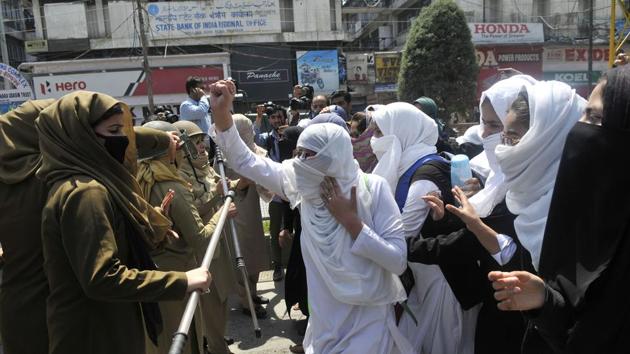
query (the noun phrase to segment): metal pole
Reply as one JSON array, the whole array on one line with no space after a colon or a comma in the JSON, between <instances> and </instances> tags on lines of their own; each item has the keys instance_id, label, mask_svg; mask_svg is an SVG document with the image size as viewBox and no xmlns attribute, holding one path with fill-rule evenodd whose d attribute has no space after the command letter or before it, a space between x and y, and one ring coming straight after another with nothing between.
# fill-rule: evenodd
<instances>
[{"instance_id":1,"label":"metal pole","mask_svg":"<svg viewBox=\"0 0 630 354\"><path fill-rule=\"evenodd\" d=\"M255 311L255 308L253 303L251 290L249 286L249 280L243 257L241 252L240 245L238 240L236 227L233 219L229 219L229 223L231 231L233 244L235 251L235 258L236 264L241 273L246 292L246 295L254 328L256 338L261 338L261 330L259 326ZM228 187L225 175L224 161L222 152L217 144L216 149L215 158L218 165L224 193L228 193ZM231 190L229 193L233 193Z\"/></svg>"},{"instance_id":2,"label":"metal pole","mask_svg":"<svg viewBox=\"0 0 630 354\"><path fill-rule=\"evenodd\" d=\"M2 62L10 65L8 50L6 41L5 26L4 16L3 9L0 5L0 49L2 57ZM4 89L11 89L10 84L8 80L4 79Z\"/></svg>"},{"instance_id":3,"label":"metal pole","mask_svg":"<svg viewBox=\"0 0 630 354\"><path fill-rule=\"evenodd\" d=\"M594 11L593 0L590 0L589 19L589 38L588 61L588 71L589 85L588 87L589 93L592 89L593 81L593 72L592 68L593 62L593 15Z\"/></svg>"},{"instance_id":4,"label":"metal pole","mask_svg":"<svg viewBox=\"0 0 630 354\"><path fill-rule=\"evenodd\" d=\"M617 52L615 46L616 46L615 35L616 8L616 0L611 0L611 11L609 29L609 63L608 67L611 68L613 66Z\"/></svg>"},{"instance_id":5,"label":"metal pole","mask_svg":"<svg viewBox=\"0 0 630 354\"><path fill-rule=\"evenodd\" d=\"M484 0L482 2L482 22L485 23L486 21L486 1Z\"/></svg>"},{"instance_id":6,"label":"metal pole","mask_svg":"<svg viewBox=\"0 0 630 354\"><path fill-rule=\"evenodd\" d=\"M153 96L152 81L152 77L151 70L148 59L148 49L143 14L144 8L141 3L141 0L136 0L138 14L140 42L141 42L143 57L143 65L147 83L147 90L148 102L150 114L153 114L155 110Z\"/></svg>"},{"instance_id":7,"label":"metal pole","mask_svg":"<svg viewBox=\"0 0 630 354\"><path fill-rule=\"evenodd\" d=\"M182 353L185 345L188 338L188 334L199 299L201 292L199 289L191 293L177 331L173 336L173 340L168 354L178 354ZM214 231L202 262L201 267L209 269L212 259L221 236L222 230L226 221L230 203L231 203L234 197L234 192L228 192L226 196L217 225Z\"/></svg>"}]
</instances>

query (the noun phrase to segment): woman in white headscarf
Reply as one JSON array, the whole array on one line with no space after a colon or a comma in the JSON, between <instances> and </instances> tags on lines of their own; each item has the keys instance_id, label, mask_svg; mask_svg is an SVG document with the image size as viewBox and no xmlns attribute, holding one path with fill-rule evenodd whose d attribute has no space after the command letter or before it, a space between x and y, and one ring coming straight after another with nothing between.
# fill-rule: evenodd
<instances>
[{"instance_id":1,"label":"woman in white headscarf","mask_svg":"<svg viewBox=\"0 0 630 354\"><path fill-rule=\"evenodd\" d=\"M431 206L422 198L432 193L443 196L447 201L452 201L449 163L437 155L438 128L434 120L410 104L399 102L390 104L372 114L372 120L376 127L372 147L379 160L373 173L383 176L388 182L402 215L403 226L406 238L411 239L420 234L423 240L429 240L440 234L447 234L463 227L461 222L453 224L449 218L438 221L427 219ZM402 315L399 326L413 346L415 353L472 353L476 309L471 309L478 301L472 293L461 287L469 277L475 277L481 282L484 278L474 262L464 263L455 262L452 258L444 257L438 262L425 262L440 265L434 265L410 262L409 266L413 273L415 284L411 290L407 304L416 319L406 312Z\"/></svg>"},{"instance_id":2,"label":"woman in white headscarf","mask_svg":"<svg viewBox=\"0 0 630 354\"><path fill-rule=\"evenodd\" d=\"M501 134L509 108L516 99L520 91L527 86L534 85L537 81L530 76L524 75L517 75L507 79L499 81L482 93L480 101L480 122L482 143L484 148L483 152L471 160L470 164L472 169L478 172L484 170L488 171L487 178L483 189L470 199L480 217L487 217L496 205L503 200L507 191L504 181L504 176L500 169L494 149L501 143Z\"/></svg>"},{"instance_id":3,"label":"woman in white headscarf","mask_svg":"<svg viewBox=\"0 0 630 354\"><path fill-rule=\"evenodd\" d=\"M400 217L385 181L376 176L362 174L353 158L350 138L346 131L333 124L321 124L307 127L298 140L298 157L280 164L255 155L241 142L229 112L236 89L230 81L220 81L211 86L210 92L217 135L217 144L225 151L228 161L234 170L288 200L292 206L300 208L303 229L302 250L307 271L310 312L309 324L303 344L306 353L390 353L396 349L406 354L412 349L395 325L392 304L405 299L404 289L397 276L404 271L406 250Z\"/></svg>"},{"instance_id":4,"label":"woman in white headscarf","mask_svg":"<svg viewBox=\"0 0 630 354\"><path fill-rule=\"evenodd\" d=\"M496 269L507 271L518 269L531 269L529 254L523 249L515 235L514 226L515 215L509 212L505 204L505 195L507 191L494 151L501 138L501 134L507 113L504 107L508 106L517 99L519 92L527 86L531 86L536 81L528 77L517 76L502 81L494 85L482 94L480 133L486 150L482 155L489 157L485 161L492 161L489 167L491 172L484 189L471 197L470 202L478 212L481 221L491 229L493 233L472 232L465 228L449 234L437 236L430 247L426 245L428 241L417 238L409 242L409 260L427 262L432 258L427 256L427 250L431 250L442 258L447 254L459 252L460 262L467 257L477 263L483 274ZM474 341L475 353L491 353L501 347L501 354L520 354L520 343L525 331L525 322L520 314L500 312L497 308L492 289L485 276L471 285L478 289L483 289L483 296L478 300L481 305L476 324L472 327L475 335ZM440 205L441 200L430 197L428 200ZM495 106L503 114L499 115L495 111ZM519 251L520 257L514 256ZM438 210L443 213L443 209Z\"/></svg>"}]
</instances>

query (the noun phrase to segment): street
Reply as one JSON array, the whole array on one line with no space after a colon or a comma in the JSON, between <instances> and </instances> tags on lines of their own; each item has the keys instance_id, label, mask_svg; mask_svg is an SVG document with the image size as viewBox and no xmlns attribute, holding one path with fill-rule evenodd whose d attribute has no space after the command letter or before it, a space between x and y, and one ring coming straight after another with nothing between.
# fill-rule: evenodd
<instances>
[{"instance_id":1,"label":"street","mask_svg":"<svg viewBox=\"0 0 630 354\"><path fill-rule=\"evenodd\" d=\"M267 319L259 320L259 324L262 330L262 339L255 338L252 322L249 316L244 315L241 311L237 297L231 297L230 302L230 309L228 329L228 335L235 339L235 343L229 347L233 353L289 353L289 346L298 343L303 338L298 335L295 325L297 321L306 318L300 311L291 311L291 319L287 313L283 296L284 292L284 281L276 282L272 280L272 270L260 273L257 294L269 299L270 303L266 306L268 313Z\"/></svg>"}]
</instances>

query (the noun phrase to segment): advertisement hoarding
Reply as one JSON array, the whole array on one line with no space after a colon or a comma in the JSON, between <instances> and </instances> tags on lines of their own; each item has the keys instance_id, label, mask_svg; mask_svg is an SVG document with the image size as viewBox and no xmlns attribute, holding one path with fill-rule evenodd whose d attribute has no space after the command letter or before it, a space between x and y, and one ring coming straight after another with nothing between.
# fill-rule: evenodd
<instances>
[{"instance_id":1,"label":"advertisement hoarding","mask_svg":"<svg viewBox=\"0 0 630 354\"><path fill-rule=\"evenodd\" d=\"M479 67L479 72L477 84L477 98L480 94L502 78L501 72L505 69L513 69L538 79L542 79L542 46L498 46L494 47L484 46L475 48L476 56Z\"/></svg>"},{"instance_id":2,"label":"advertisement hoarding","mask_svg":"<svg viewBox=\"0 0 630 354\"><path fill-rule=\"evenodd\" d=\"M352 54L346 54L347 62L348 81L352 83L367 84L368 82L368 54Z\"/></svg>"},{"instance_id":3,"label":"advertisement hoarding","mask_svg":"<svg viewBox=\"0 0 630 354\"><path fill-rule=\"evenodd\" d=\"M76 90L85 90L105 93L114 97L121 98L135 96L147 96L146 76L141 69L133 70L68 74L41 76L34 77L35 92L37 99L48 98L58 98ZM185 83L189 77L194 76L200 77L206 86L212 83L224 78L222 66L209 66L205 67L158 68L152 70L153 95L186 94Z\"/></svg>"},{"instance_id":4,"label":"advertisement hoarding","mask_svg":"<svg viewBox=\"0 0 630 354\"><path fill-rule=\"evenodd\" d=\"M473 44L501 44L524 43L544 43L544 38L543 23L467 23L471 32L472 40Z\"/></svg>"},{"instance_id":5,"label":"advertisement hoarding","mask_svg":"<svg viewBox=\"0 0 630 354\"><path fill-rule=\"evenodd\" d=\"M291 67L294 59L290 48L286 47L264 46L266 47L240 46L232 46L231 63L231 75L238 81L239 89L245 90L247 102L255 102L278 101L284 105L288 101L288 96L292 91L293 77Z\"/></svg>"},{"instance_id":6,"label":"advertisement hoarding","mask_svg":"<svg viewBox=\"0 0 630 354\"><path fill-rule=\"evenodd\" d=\"M400 69L401 53L399 52L378 52L374 54L377 89L376 87L374 91L381 92L395 92L397 89L397 82Z\"/></svg>"},{"instance_id":7,"label":"advertisement hoarding","mask_svg":"<svg viewBox=\"0 0 630 354\"><path fill-rule=\"evenodd\" d=\"M339 78L338 55L337 50L320 50L316 51L300 51L296 52L297 62L297 70L298 82L301 84L307 84L312 86L316 94L321 94L328 95L339 89Z\"/></svg>"}]
</instances>

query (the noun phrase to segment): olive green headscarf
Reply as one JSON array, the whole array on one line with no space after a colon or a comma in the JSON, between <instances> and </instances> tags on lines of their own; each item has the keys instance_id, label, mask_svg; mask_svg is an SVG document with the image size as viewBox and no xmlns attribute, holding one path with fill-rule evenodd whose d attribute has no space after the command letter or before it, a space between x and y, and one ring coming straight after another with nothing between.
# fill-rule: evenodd
<instances>
[{"instance_id":1,"label":"olive green headscarf","mask_svg":"<svg viewBox=\"0 0 630 354\"><path fill-rule=\"evenodd\" d=\"M131 115L126 105L105 94L83 91L77 91L63 97L41 112L36 124L40 138L40 148L42 156L42 164L36 175L50 185L57 181L77 175L85 175L93 178L105 186L120 211L150 248L158 248L165 240L166 233L172 223L142 198L142 192L130 170L131 166L127 162L133 162L136 150L134 133L131 127ZM126 155L126 167L114 159L108 152L93 131L93 127L109 109L119 103L125 113L126 133L130 141Z\"/></svg>"},{"instance_id":2,"label":"olive green headscarf","mask_svg":"<svg viewBox=\"0 0 630 354\"><path fill-rule=\"evenodd\" d=\"M32 176L41 164L41 157L39 146L38 134L35 125L35 121L42 110L51 105L55 101L52 99L44 100L32 100L24 103L15 109L0 116L0 183L9 184L17 184Z\"/></svg>"}]
</instances>

